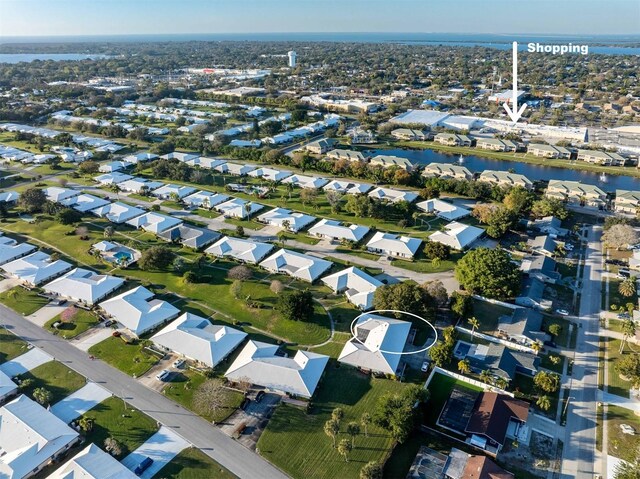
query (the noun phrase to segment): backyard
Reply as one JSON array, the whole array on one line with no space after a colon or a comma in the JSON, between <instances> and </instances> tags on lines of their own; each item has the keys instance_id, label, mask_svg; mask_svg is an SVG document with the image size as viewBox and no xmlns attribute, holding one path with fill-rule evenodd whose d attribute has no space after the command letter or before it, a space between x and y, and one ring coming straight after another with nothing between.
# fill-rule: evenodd
<instances>
[{"instance_id":1,"label":"backyard","mask_svg":"<svg viewBox=\"0 0 640 479\"><path fill-rule=\"evenodd\" d=\"M429 383L428 388L430 396L425 408L425 413L424 422L427 426L432 427L436 426L436 423L444 406L448 399L454 387L462 388L479 392L483 389L452 377L436 372Z\"/></svg>"},{"instance_id":2,"label":"backyard","mask_svg":"<svg viewBox=\"0 0 640 479\"><path fill-rule=\"evenodd\" d=\"M369 426L368 437L361 433L355 439L355 447L349 455L349 463L345 461L332 446L332 440L323 431L324 424L331 416L331 412L336 406L344 409L344 417L340 422L342 428L337 440L348 438L344 427L351 421L359 422L363 412L373 413L380 397L391 392L396 392L403 388L404 384L384 379L375 379L353 369L345 367L336 368L334 363L330 363L320 389L313 401L312 411L308 414L301 408L282 403L276 410L258 443L261 454L294 478L357 478L361 467L368 461L381 461L391 450L394 442L387 432L373 425Z\"/></svg>"},{"instance_id":3,"label":"backyard","mask_svg":"<svg viewBox=\"0 0 640 479\"><path fill-rule=\"evenodd\" d=\"M492 303L488 301L479 300L474 298L472 301L472 316L478 320L480 325L479 330L483 332L492 333L496 332L500 316L511 315L513 311L511 308ZM468 329L471 328L469 324L462 324L462 326Z\"/></svg>"}]
</instances>

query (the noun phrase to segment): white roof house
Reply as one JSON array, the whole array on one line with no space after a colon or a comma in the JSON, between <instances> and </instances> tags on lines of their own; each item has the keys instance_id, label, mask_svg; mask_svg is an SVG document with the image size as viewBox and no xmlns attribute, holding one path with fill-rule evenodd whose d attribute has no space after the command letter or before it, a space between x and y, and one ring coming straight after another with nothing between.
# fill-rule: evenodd
<instances>
[{"instance_id":1,"label":"white roof house","mask_svg":"<svg viewBox=\"0 0 640 479\"><path fill-rule=\"evenodd\" d=\"M348 226L344 225L340 221L327 219L323 219L309 229L309 234L323 238L328 238L334 240L346 240L356 242L358 242L371 230L367 227L353 224Z\"/></svg>"},{"instance_id":2,"label":"white roof house","mask_svg":"<svg viewBox=\"0 0 640 479\"><path fill-rule=\"evenodd\" d=\"M312 282L317 279L332 266L332 262L301 253L296 252L284 249L281 249L271 256L261 262L260 266L272 272L281 272L305 281Z\"/></svg>"},{"instance_id":3,"label":"white roof house","mask_svg":"<svg viewBox=\"0 0 640 479\"><path fill-rule=\"evenodd\" d=\"M74 197L80 194L82 192L75 190L71 189L52 186L53 187L48 187L43 190L48 200L55 202L60 202L66 199Z\"/></svg>"},{"instance_id":4,"label":"white roof house","mask_svg":"<svg viewBox=\"0 0 640 479\"><path fill-rule=\"evenodd\" d=\"M411 259L415 255L422 241L419 239L391 234L378 231L366 245L368 250L377 253L392 256Z\"/></svg>"},{"instance_id":5,"label":"white roof house","mask_svg":"<svg viewBox=\"0 0 640 479\"><path fill-rule=\"evenodd\" d=\"M158 158L157 154L146 152L136 152L138 153L128 155L123 158L123 161L134 164L141 162L149 161Z\"/></svg>"},{"instance_id":6,"label":"white roof house","mask_svg":"<svg viewBox=\"0 0 640 479\"><path fill-rule=\"evenodd\" d=\"M20 197L20 193L17 192L12 190L8 190L6 191L0 192L0 202L12 203L17 201Z\"/></svg>"},{"instance_id":7,"label":"white roof house","mask_svg":"<svg viewBox=\"0 0 640 479\"><path fill-rule=\"evenodd\" d=\"M137 335L143 334L161 324L178 316L180 311L169 303L163 300L153 299L154 294L140 285L139 287L132 289L99 304L100 308L122 325Z\"/></svg>"},{"instance_id":8,"label":"white roof house","mask_svg":"<svg viewBox=\"0 0 640 479\"><path fill-rule=\"evenodd\" d=\"M335 191L348 194L363 194L370 190L374 185L363 183L359 183L343 180L331 180L328 184L323 187L323 190L328 191Z\"/></svg>"},{"instance_id":9,"label":"white roof house","mask_svg":"<svg viewBox=\"0 0 640 479\"><path fill-rule=\"evenodd\" d=\"M182 220L166 215L154 212L147 212L139 216L135 217L125 222L136 228L141 228L145 230L156 234L165 231L178 225L182 224Z\"/></svg>"},{"instance_id":10,"label":"white roof house","mask_svg":"<svg viewBox=\"0 0 640 479\"><path fill-rule=\"evenodd\" d=\"M212 324L209 320L191 313L185 313L154 335L151 340L158 345L166 349L180 354L188 358L199 362L212 368L222 361L242 343L247 335L245 332L226 326Z\"/></svg>"},{"instance_id":11,"label":"white roof house","mask_svg":"<svg viewBox=\"0 0 640 479\"><path fill-rule=\"evenodd\" d=\"M248 172L248 176L266 179L267 180L277 182L281 181L291 175L292 173L291 171L281 170L266 167L262 167Z\"/></svg>"},{"instance_id":12,"label":"white roof house","mask_svg":"<svg viewBox=\"0 0 640 479\"><path fill-rule=\"evenodd\" d=\"M132 164L124 161L113 161L108 163L100 165L99 171L103 173L113 173L125 169Z\"/></svg>"},{"instance_id":13,"label":"white roof house","mask_svg":"<svg viewBox=\"0 0 640 479\"><path fill-rule=\"evenodd\" d=\"M8 237L0 237L0 265L7 263L32 253L37 247L28 243L20 243Z\"/></svg>"},{"instance_id":14,"label":"white roof house","mask_svg":"<svg viewBox=\"0 0 640 479\"><path fill-rule=\"evenodd\" d=\"M485 231L481 228L476 227L457 222L452 222L445 226L445 231L437 231L430 236L429 240L441 243L449 246L454 249L461 250L466 248L476 241L479 237L483 235Z\"/></svg>"},{"instance_id":15,"label":"white roof house","mask_svg":"<svg viewBox=\"0 0 640 479\"><path fill-rule=\"evenodd\" d=\"M213 193L208 191L201 190L187 196L183 199L184 203L193 207L198 207L208 209L212 208L217 205L227 201L231 198L224 194L217 193Z\"/></svg>"},{"instance_id":16,"label":"white roof house","mask_svg":"<svg viewBox=\"0 0 640 479\"><path fill-rule=\"evenodd\" d=\"M28 477L39 471L55 457L66 450L76 442L79 437L78 433L46 409L26 396L22 395L0 408L0 449L3 453L0 457L0 477L11 479L19 479Z\"/></svg>"},{"instance_id":17,"label":"white roof house","mask_svg":"<svg viewBox=\"0 0 640 479\"><path fill-rule=\"evenodd\" d=\"M382 282L355 267L351 267L331 275L323 277L321 281L335 292L340 293L344 292L348 300L357 307L363 310L367 310L373 308L373 297L376 289L384 284Z\"/></svg>"},{"instance_id":18,"label":"white roof house","mask_svg":"<svg viewBox=\"0 0 640 479\"><path fill-rule=\"evenodd\" d=\"M136 475L111 455L105 452L93 443L92 443L51 474L47 479L137 479Z\"/></svg>"},{"instance_id":19,"label":"white roof house","mask_svg":"<svg viewBox=\"0 0 640 479\"><path fill-rule=\"evenodd\" d=\"M304 397L311 398L321 378L329 358L328 356L306 351L297 351L293 359L277 355L278 346L266 343L250 340L227 371L225 377L233 381L247 378L251 383L265 387L272 390Z\"/></svg>"},{"instance_id":20,"label":"white roof house","mask_svg":"<svg viewBox=\"0 0 640 479\"><path fill-rule=\"evenodd\" d=\"M104 298L124 284L124 279L114 276L98 274L92 271L80 268L77 268L43 286L43 288L46 292L55 294L74 301L92 305Z\"/></svg>"},{"instance_id":21,"label":"white roof house","mask_svg":"<svg viewBox=\"0 0 640 479\"><path fill-rule=\"evenodd\" d=\"M175 151L161 156L160 158L169 160L174 159L185 163L194 159L200 155L198 154L193 154L182 152L177 152Z\"/></svg>"},{"instance_id":22,"label":"white roof house","mask_svg":"<svg viewBox=\"0 0 640 479\"><path fill-rule=\"evenodd\" d=\"M226 217L234 217L243 219L247 217L247 213L250 216L261 210L264 206L256 203L250 202L237 198L233 198L233 199L215 206L215 209L220 212Z\"/></svg>"},{"instance_id":23,"label":"white roof house","mask_svg":"<svg viewBox=\"0 0 640 479\"><path fill-rule=\"evenodd\" d=\"M179 198L181 199L195 192L196 192L196 188L191 187L182 185L170 184L165 184L159 188L152 191L152 195L162 199L166 199L171 198L171 196L175 194Z\"/></svg>"},{"instance_id":24,"label":"white roof house","mask_svg":"<svg viewBox=\"0 0 640 479\"><path fill-rule=\"evenodd\" d=\"M115 202L92 210L91 212L97 216L106 218L111 222L120 224L138 216L144 215L146 210L120 202Z\"/></svg>"},{"instance_id":25,"label":"white roof house","mask_svg":"<svg viewBox=\"0 0 640 479\"><path fill-rule=\"evenodd\" d=\"M257 221L279 227L284 229L284 223L288 221L288 227L285 229L295 232L299 231L315 221L316 217L297 212L293 212L284 208L274 208L274 209L262 214L257 217Z\"/></svg>"},{"instance_id":26,"label":"white roof house","mask_svg":"<svg viewBox=\"0 0 640 479\"><path fill-rule=\"evenodd\" d=\"M431 214L433 214L442 219L449 221L453 221L470 215L471 211L465 208L457 206L439 199L431 199L417 203L416 207L425 212Z\"/></svg>"},{"instance_id":27,"label":"white roof house","mask_svg":"<svg viewBox=\"0 0 640 479\"><path fill-rule=\"evenodd\" d=\"M225 236L206 249L205 252L219 257L229 257L247 263L255 264L262 260L272 249L274 245L267 243L262 243L251 240L247 240Z\"/></svg>"},{"instance_id":28,"label":"white roof house","mask_svg":"<svg viewBox=\"0 0 640 479\"><path fill-rule=\"evenodd\" d=\"M100 175L94 178L97 182L103 185L119 184L125 181L132 179L134 176L130 175L117 172L105 173L107 174Z\"/></svg>"},{"instance_id":29,"label":"white roof house","mask_svg":"<svg viewBox=\"0 0 640 479\"><path fill-rule=\"evenodd\" d=\"M243 176L256 169L256 166L252 165L233 163L229 161L212 168L221 173L227 173L233 175L239 176Z\"/></svg>"},{"instance_id":30,"label":"white roof house","mask_svg":"<svg viewBox=\"0 0 640 479\"><path fill-rule=\"evenodd\" d=\"M34 285L38 285L54 278L64 273L72 268L72 265L62 260L57 260L53 261L49 255L43 252L38 251L34 253L5 264L1 267L4 271L16 277L22 281Z\"/></svg>"},{"instance_id":31,"label":"white roof house","mask_svg":"<svg viewBox=\"0 0 640 479\"><path fill-rule=\"evenodd\" d=\"M70 207L80 212L85 212L110 204L110 201L100 198L90 194L79 194L79 195L63 200L60 203L65 206Z\"/></svg>"},{"instance_id":32,"label":"white roof house","mask_svg":"<svg viewBox=\"0 0 640 479\"><path fill-rule=\"evenodd\" d=\"M418 198L418 194L410 191L406 191L393 189L389 188L378 187L368 193L368 196L375 199L396 203L402 201L406 201L410 203L414 201Z\"/></svg>"},{"instance_id":33,"label":"white roof house","mask_svg":"<svg viewBox=\"0 0 640 479\"><path fill-rule=\"evenodd\" d=\"M321 188L329 182L329 180L323 178L298 174L294 174L281 181L286 184L290 183L296 186L304 188L317 189Z\"/></svg>"},{"instance_id":34,"label":"white roof house","mask_svg":"<svg viewBox=\"0 0 640 479\"><path fill-rule=\"evenodd\" d=\"M125 181L118 183L119 188L123 191L128 192L139 193L145 190L152 191L163 186L163 182L154 181L146 180L148 179L134 177Z\"/></svg>"},{"instance_id":35,"label":"white roof house","mask_svg":"<svg viewBox=\"0 0 640 479\"><path fill-rule=\"evenodd\" d=\"M339 356L338 361L347 364L366 370L374 371L386 374L395 374L400 363L405 344L411 328L411 322L399 320L371 314L366 314L361 316L354 328L355 337L351 338L345 345Z\"/></svg>"},{"instance_id":36,"label":"white roof house","mask_svg":"<svg viewBox=\"0 0 640 479\"><path fill-rule=\"evenodd\" d=\"M218 158L202 157L198 157L187 161L186 163L192 166L198 166L202 168L213 169L227 162L227 160L222 159Z\"/></svg>"},{"instance_id":37,"label":"white roof house","mask_svg":"<svg viewBox=\"0 0 640 479\"><path fill-rule=\"evenodd\" d=\"M18 387L7 374L0 370L0 401L3 401L7 398L12 395L17 391Z\"/></svg>"}]
</instances>

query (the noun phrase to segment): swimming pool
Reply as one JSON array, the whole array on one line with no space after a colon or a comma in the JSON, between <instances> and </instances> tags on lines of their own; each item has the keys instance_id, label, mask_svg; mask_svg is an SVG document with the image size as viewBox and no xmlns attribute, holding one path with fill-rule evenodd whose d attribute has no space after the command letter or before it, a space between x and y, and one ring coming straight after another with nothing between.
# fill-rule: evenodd
<instances>
[{"instance_id":1,"label":"swimming pool","mask_svg":"<svg viewBox=\"0 0 640 479\"><path fill-rule=\"evenodd\" d=\"M122 251L114 254L113 256L118 262L125 261L129 261L133 258L131 254L127 252Z\"/></svg>"}]
</instances>

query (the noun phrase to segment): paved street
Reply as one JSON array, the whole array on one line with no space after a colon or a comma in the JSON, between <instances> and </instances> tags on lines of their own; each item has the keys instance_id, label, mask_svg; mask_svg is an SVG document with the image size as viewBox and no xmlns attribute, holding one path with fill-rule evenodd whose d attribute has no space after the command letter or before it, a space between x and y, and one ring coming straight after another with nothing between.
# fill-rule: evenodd
<instances>
[{"instance_id":1,"label":"paved street","mask_svg":"<svg viewBox=\"0 0 640 479\"><path fill-rule=\"evenodd\" d=\"M571 384L571 398L566 422L561 478L593 478L595 473L595 457L596 415L599 329L599 316L601 305L602 246L600 242L601 227L589 227L588 232L588 243L585 255L585 262L583 278L583 286L580 305L580 323L582 327L578 329L577 346Z\"/></svg>"},{"instance_id":2,"label":"paved street","mask_svg":"<svg viewBox=\"0 0 640 479\"><path fill-rule=\"evenodd\" d=\"M98 360L90 360L86 353L28 321L10 309L0 304L0 317L4 326L9 330L38 347L95 383L100 385L118 397L123 397L129 403L162 424L172 429L189 442L226 468L241 478L281 479L288 477L262 458L240 445L203 419L161 395L148 389L134 379Z\"/></svg>"}]
</instances>

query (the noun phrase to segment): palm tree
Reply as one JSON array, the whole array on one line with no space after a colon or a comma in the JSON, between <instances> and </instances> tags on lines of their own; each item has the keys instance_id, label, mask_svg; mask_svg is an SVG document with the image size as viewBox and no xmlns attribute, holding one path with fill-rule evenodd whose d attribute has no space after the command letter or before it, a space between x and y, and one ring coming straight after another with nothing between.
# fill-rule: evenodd
<instances>
[{"instance_id":1,"label":"palm tree","mask_svg":"<svg viewBox=\"0 0 640 479\"><path fill-rule=\"evenodd\" d=\"M500 377L501 378L497 378L495 382L496 387L497 387L504 390L505 389L508 387L509 383L507 379Z\"/></svg>"},{"instance_id":2,"label":"palm tree","mask_svg":"<svg viewBox=\"0 0 640 479\"><path fill-rule=\"evenodd\" d=\"M6 294L6 295L8 298L9 299L15 300L17 297L19 293L19 291L17 287L8 290Z\"/></svg>"},{"instance_id":3,"label":"palm tree","mask_svg":"<svg viewBox=\"0 0 640 479\"><path fill-rule=\"evenodd\" d=\"M42 405L48 404L52 401L53 396L51 392L45 388L39 387L41 388L36 388L33 392L33 396L36 401L37 402Z\"/></svg>"},{"instance_id":4,"label":"palm tree","mask_svg":"<svg viewBox=\"0 0 640 479\"><path fill-rule=\"evenodd\" d=\"M371 423L372 422L372 418L370 414L368 412L364 412L361 417L361 418L360 422L364 429L364 430L365 437L368 437L368 427Z\"/></svg>"},{"instance_id":5,"label":"palm tree","mask_svg":"<svg viewBox=\"0 0 640 479\"><path fill-rule=\"evenodd\" d=\"M289 230L291 225L290 221L285 219L285 220L282 221L282 228L285 230Z\"/></svg>"},{"instance_id":6,"label":"palm tree","mask_svg":"<svg viewBox=\"0 0 640 479\"><path fill-rule=\"evenodd\" d=\"M636 286L634 278L627 278L618 285L618 290L621 295L625 297L632 297L636 292Z\"/></svg>"},{"instance_id":7,"label":"palm tree","mask_svg":"<svg viewBox=\"0 0 640 479\"><path fill-rule=\"evenodd\" d=\"M251 207L251 203L248 202L244 204L245 217L248 222L250 219Z\"/></svg>"},{"instance_id":8,"label":"palm tree","mask_svg":"<svg viewBox=\"0 0 640 479\"><path fill-rule=\"evenodd\" d=\"M473 317L472 317L468 319L469 326L470 325L472 328L471 334L472 338L472 342L475 335L475 330L478 329L480 324L477 318Z\"/></svg>"},{"instance_id":9,"label":"palm tree","mask_svg":"<svg viewBox=\"0 0 640 479\"><path fill-rule=\"evenodd\" d=\"M344 417L344 413L343 409L338 407L339 408L334 408L332 412L332 419L338 422Z\"/></svg>"},{"instance_id":10,"label":"palm tree","mask_svg":"<svg viewBox=\"0 0 640 479\"><path fill-rule=\"evenodd\" d=\"M118 184L114 183L113 182L110 186L111 191L115 193L116 193L116 196L118 200L119 198L119 193L121 190L121 189Z\"/></svg>"},{"instance_id":11,"label":"palm tree","mask_svg":"<svg viewBox=\"0 0 640 479\"><path fill-rule=\"evenodd\" d=\"M112 238L114 234L114 230L113 226L108 226L104 229L103 236L108 239Z\"/></svg>"},{"instance_id":12,"label":"palm tree","mask_svg":"<svg viewBox=\"0 0 640 479\"><path fill-rule=\"evenodd\" d=\"M470 363L469 360L465 359L464 360L460 360L458 363L458 369L460 373L465 374L469 374L471 371Z\"/></svg>"},{"instance_id":13,"label":"palm tree","mask_svg":"<svg viewBox=\"0 0 640 479\"><path fill-rule=\"evenodd\" d=\"M619 352L622 353L629 337L633 337L636 333L636 329L635 322L631 319L627 319L623 321L621 330L623 337L621 343Z\"/></svg>"},{"instance_id":14,"label":"palm tree","mask_svg":"<svg viewBox=\"0 0 640 479\"><path fill-rule=\"evenodd\" d=\"M352 448L351 443L346 439L342 439L338 445L338 450L339 454L343 456L345 458L345 462L349 462L348 456Z\"/></svg>"},{"instance_id":15,"label":"palm tree","mask_svg":"<svg viewBox=\"0 0 640 479\"><path fill-rule=\"evenodd\" d=\"M284 246L287 238L287 234L286 231L282 230L280 230L277 234L278 241L279 240L282 244L284 248Z\"/></svg>"},{"instance_id":16,"label":"palm tree","mask_svg":"<svg viewBox=\"0 0 640 479\"><path fill-rule=\"evenodd\" d=\"M479 375L481 381L488 384L492 382L492 375L490 371L488 370L484 370L480 373L480 377Z\"/></svg>"},{"instance_id":17,"label":"palm tree","mask_svg":"<svg viewBox=\"0 0 640 479\"><path fill-rule=\"evenodd\" d=\"M551 407L551 402L549 396L545 395L541 395L543 396L539 396L536 402L537 406L544 411L548 411Z\"/></svg>"},{"instance_id":18,"label":"palm tree","mask_svg":"<svg viewBox=\"0 0 640 479\"><path fill-rule=\"evenodd\" d=\"M326 435L332 438L333 442L333 448L337 447L336 446L336 438L339 431L339 422L334 419L330 419L325 422L324 427L324 431Z\"/></svg>"},{"instance_id":19,"label":"palm tree","mask_svg":"<svg viewBox=\"0 0 640 479\"><path fill-rule=\"evenodd\" d=\"M530 347L536 354L542 350L543 344L538 340L537 340L533 342Z\"/></svg>"},{"instance_id":20,"label":"palm tree","mask_svg":"<svg viewBox=\"0 0 640 479\"><path fill-rule=\"evenodd\" d=\"M355 436L356 436L361 433L360 432L360 427L358 423L354 421L349 423L346 430L348 435L351 437L351 447L353 448L355 445Z\"/></svg>"},{"instance_id":21,"label":"palm tree","mask_svg":"<svg viewBox=\"0 0 640 479\"><path fill-rule=\"evenodd\" d=\"M92 418L88 417L82 417L78 422L78 427L85 432L90 432L93 428L94 423Z\"/></svg>"}]
</instances>

